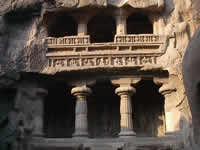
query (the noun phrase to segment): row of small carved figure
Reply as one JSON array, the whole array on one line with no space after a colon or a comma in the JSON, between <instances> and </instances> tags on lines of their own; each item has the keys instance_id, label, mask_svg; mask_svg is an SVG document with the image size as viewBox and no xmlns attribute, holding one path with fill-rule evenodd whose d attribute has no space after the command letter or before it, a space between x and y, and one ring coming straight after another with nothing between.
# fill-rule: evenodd
<instances>
[{"instance_id":1,"label":"row of small carved figure","mask_svg":"<svg viewBox=\"0 0 200 150\"><path fill-rule=\"evenodd\" d=\"M65 67L63 66L72 67L89 66L120 66L124 65L128 66L135 65L152 64L157 64L157 57L147 56L143 56L139 57L121 57L111 58L107 57L89 58L65 58L61 59L51 58L49 60L49 67L54 67L58 66Z\"/></svg>"}]
</instances>

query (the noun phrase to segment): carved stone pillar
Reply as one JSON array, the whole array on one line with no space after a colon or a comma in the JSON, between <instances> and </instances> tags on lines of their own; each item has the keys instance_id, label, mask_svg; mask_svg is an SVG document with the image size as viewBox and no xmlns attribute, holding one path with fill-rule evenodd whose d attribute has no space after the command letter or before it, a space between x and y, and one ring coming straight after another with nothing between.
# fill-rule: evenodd
<instances>
[{"instance_id":1,"label":"carved stone pillar","mask_svg":"<svg viewBox=\"0 0 200 150\"><path fill-rule=\"evenodd\" d=\"M127 34L127 16L123 16L119 15L120 16L116 16L116 34L119 35Z\"/></svg>"},{"instance_id":2,"label":"carved stone pillar","mask_svg":"<svg viewBox=\"0 0 200 150\"><path fill-rule=\"evenodd\" d=\"M76 100L75 117L75 133L72 135L75 137L88 137L88 126L87 109L87 96L92 93L91 89L85 86L81 86L83 87L76 87L71 90L71 94L75 96L76 96L77 100Z\"/></svg>"},{"instance_id":3,"label":"carved stone pillar","mask_svg":"<svg viewBox=\"0 0 200 150\"><path fill-rule=\"evenodd\" d=\"M44 114L44 95L45 97L48 93L49 92L45 89L41 88L36 88L32 90L35 90L36 97L35 99L32 107L34 107L33 118L33 126L32 124L33 128L32 135L35 137L39 137L44 136L43 127L43 122L44 118L43 120Z\"/></svg>"},{"instance_id":4,"label":"carved stone pillar","mask_svg":"<svg viewBox=\"0 0 200 150\"><path fill-rule=\"evenodd\" d=\"M132 113L131 96L136 92L135 88L134 88L131 86L121 86L115 90L115 93L120 96L120 118L121 116L120 122L121 130L119 134L119 136L124 137L135 136L136 134L133 130L133 126Z\"/></svg>"},{"instance_id":5,"label":"carved stone pillar","mask_svg":"<svg viewBox=\"0 0 200 150\"><path fill-rule=\"evenodd\" d=\"M165 103L164 107L165 113L165 118L166 134L175 132L181 130L178 128L180 127L176 125L179 124L181 116L180 110L176 109L174 98L176 96L172 93L176 92L176 88L175 87L173 88L168 84L165 83L160 87L159 92L159 93L163 95L165 99Z\"/></svg>"},{"instance_id":6,"label":"carved stone pillar","mask_svg":"<svg viewBox=\"0 0 200 150\"><path fill-rule=\"evenodd\" d=\"M87 35L87 20L83 21L79 21L78 26L78 36L82 36Z\"/></svg>"}]
</instances>

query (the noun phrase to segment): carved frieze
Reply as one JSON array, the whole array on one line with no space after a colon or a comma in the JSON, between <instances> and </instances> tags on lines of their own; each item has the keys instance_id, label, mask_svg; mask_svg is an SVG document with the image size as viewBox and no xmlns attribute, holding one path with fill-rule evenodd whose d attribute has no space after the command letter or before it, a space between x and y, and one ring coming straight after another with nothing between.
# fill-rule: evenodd
<instances>
[{"instance_id":1,"label":"carved frieze","mask_svg":"<svg viewBox=\"0 0 200 150\"><path fill-rule=\"evenodd\" d=\"M69 8L77 6L79 2L79 0L56 0L56 5L58 8L63 7Z\"/></svg>"},{"instance_id":2,"label":"carved frieze","mask_svg":"<svg viewBox=\"0 0 200 150\"><path fill-rule=\"evenodd\" d=\"M89 67L114 67L133 66L137 66L151 64L157 64L157 56L110 56L104 57L106 56L98 57L91 57L87 56L89 57L74 57L76 58L71 57L49 58L49 67L52 68L58 68L62 67L66 68L66 67L70 69L74 69L82 67L86 68Z\"/></svg>"},{"instance_id":3,"label":"carved frieze","mask_svg":"<svg viewBox=\"0 0 200 150\"><path fill-rule=\"evenodd\" d=\"M157 9L163 8L164 4L164 0L128 0L128 1L127 3L134 8L148 8L146 9L150 8L152 9L153 7L155 11L157 6Z\"/></svg>"},{"instance_id":4,"label":"carved frieze","mask_svg":"<svg viewBox=\"0 0 200 150\"><path fill-rule=\"evenodd\" d=\"M55 0L57 9L58 8L78 8L94 6L97 7L102 7L114 6L120 8L128 5L133 8L137 8L150 10L155 11L160 11L164 6L164 0Z\"/></svg>"}]
</instances>

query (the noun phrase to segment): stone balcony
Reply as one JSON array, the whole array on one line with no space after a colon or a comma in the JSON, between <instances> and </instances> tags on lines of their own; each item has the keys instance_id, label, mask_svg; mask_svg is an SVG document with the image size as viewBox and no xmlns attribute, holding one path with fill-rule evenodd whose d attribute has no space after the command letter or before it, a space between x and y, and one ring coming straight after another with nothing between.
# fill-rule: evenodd
<instances>
[{"instance_id":1,"label":"stone balcony","mask_svg":"<svg viewBox=\"0 0 200 150\"><path fill-rule=\"evenodd\" d=\"M133 35L132 33L128 35L115 35L114 42L102 43L90 43L90 35L80 36L72 36L57 38L49 37L45 39L48 47L48 52L46 53L49 63L48 67L56 69L57 68L66 68L63 70L75 70L91 68L104 67L108 67L139 66L149 64L153 64L151 65L157 64L157 58L165 53L168 45L168 41L169 37L164 35L144 34Z\"/></svg>"}]
</instances>

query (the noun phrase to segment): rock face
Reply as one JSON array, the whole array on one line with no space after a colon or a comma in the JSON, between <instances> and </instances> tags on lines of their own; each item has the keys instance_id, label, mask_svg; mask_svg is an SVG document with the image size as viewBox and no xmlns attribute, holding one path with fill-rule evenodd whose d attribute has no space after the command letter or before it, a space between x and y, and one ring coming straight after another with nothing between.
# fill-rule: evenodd
<instances>
[{"instance_id":1,"label":"rock face","mask_svg":"<svg viewBox=\"0 0 200 150\"><path fill-rule=\"evenodd\" d=\"M200 16L198 10L200 2L191 0L142 0L20 0L0 0L0 91L1 99L6 99L4 92L10 89L15 89L15 93L11 100L21 99L19 111L24 114L23 125L25 131L30 124L31 128L24 138L29 139L29 135L36 137L46 135L50 137L55 137L60 134L70 138L74 135L70 132L80 133L77 123L81 116L85 123L79 125L87 130L87 137L92 138L100 137L109 138L118 137L118 133L112 133L121 129L126 134L130 129L135 138L139 137L138 149L142 149L141 141L139 136L147 136L145 124L150 124L147 128L149 136L167 136L177 137L175 141L166 143L178 149L197 146L193 137L193 122L196 123L191 112L183 83L182 70L182 62L186 49L191 38L200 24ZM91 97L83 98L86 92L80 92L75 96L81 103L84 98L85 109L69 108L69 112L61 108L62 115L59 115L59 108L54 108L54 100L59 99L67 99L71 106L75 106L76 100L69 94L73 86L76 88L90 86L93 93ZM127 98L128 92L124 91L123 100L131 99L132 103L120 103L120 99L114 92L117 86L125 88L133 86L137 94ZM119 140L115 143L111 140L112 148L132 149L130 145L126 147L126 140ZM52 128L59 128L65 130L67 125L71 131L56 131ZM123 124L131 124L131 129L122 128ZM46 112L54 112L53 117L45 116ZM152 106L157 98L163 101ZM9 111L5 110L3 114L8 117ZM57 89L55 94L49 93L53 89ZM10 143L0 139L0 143ZM61 117L66 113L66 119ZM16 113L14 108L9 110ZM147 85L153 89L146 89ZM4 119L0 119L0 126ZM101 99L105 105L100 104ZM138 145L132 145L135 149ZM13 128L13 132L18 130ZM54 146L60 142L55 142ZM141 96L144 100L140 101ZM100 115L99 120L95 121ZM49 121L52 125L48 126ZM115 146L120 144L124 146ZM88 109L86 106L88 101Z\"/></svg>"}]
</instances>

